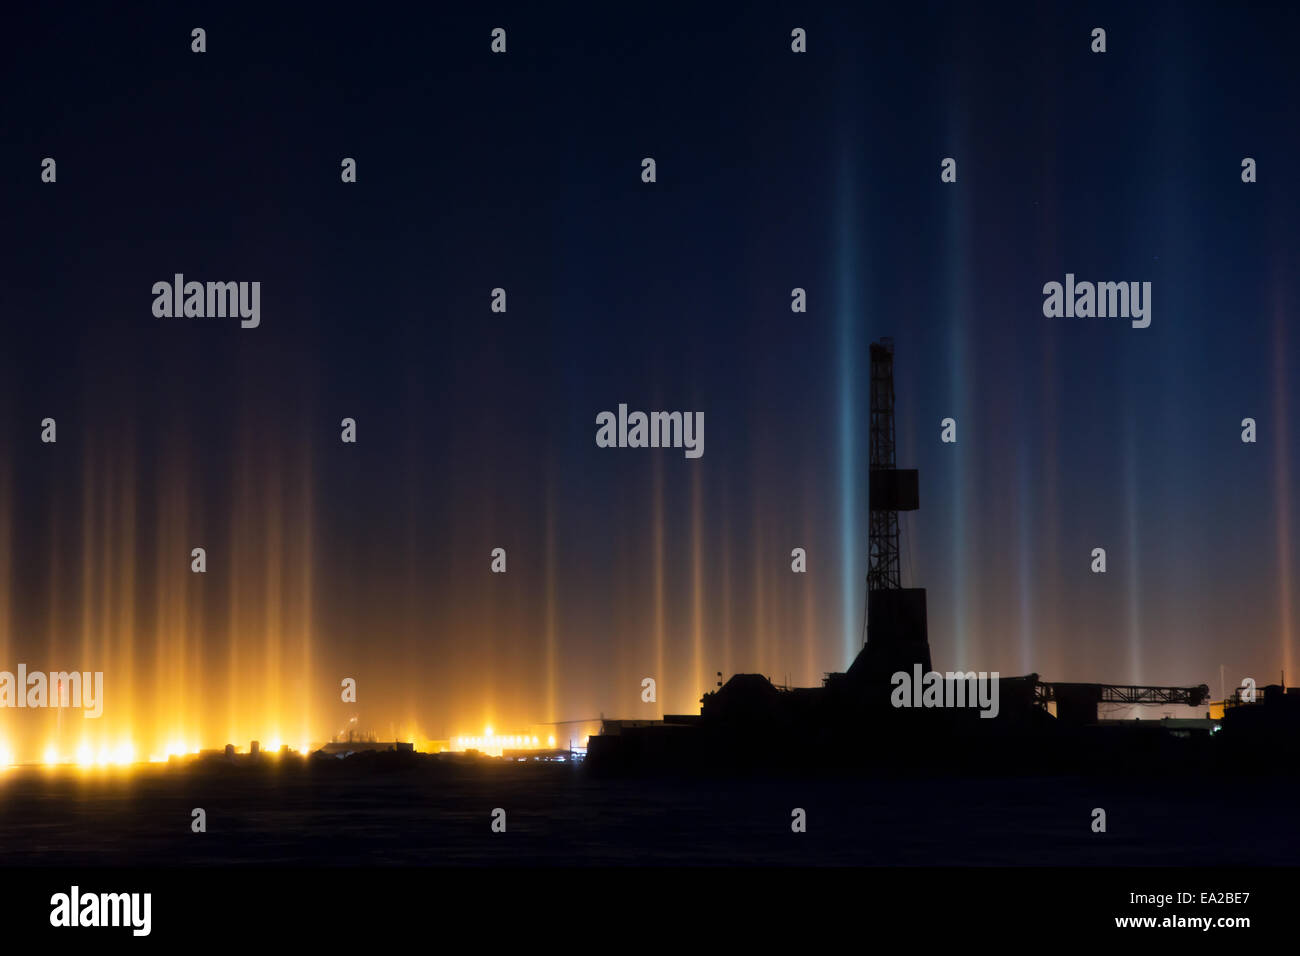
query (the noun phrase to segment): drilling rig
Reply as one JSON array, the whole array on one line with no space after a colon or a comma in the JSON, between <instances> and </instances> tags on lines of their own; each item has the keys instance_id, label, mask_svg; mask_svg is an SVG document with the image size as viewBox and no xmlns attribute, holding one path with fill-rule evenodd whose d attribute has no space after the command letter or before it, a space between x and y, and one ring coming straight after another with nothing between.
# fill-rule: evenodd
<instances>
[{"instance_id":1,"label":"drilling rig","mask_svg":"<svg viewBox=\"0 0 1300 956\"><path fill-rule=\"evenodd\" d=\"M898 707L891 692L894 675L920 673L945 681L974 679L975 672L932 674L925 588L903 587L899 514L919 509L918 470L897 468L895 441L894 351L892 338L870 344L870 448L868 482L869 520L863 645L846 673L826 673L822 687L777 687L763 674L741 673L703 695L699 715L666 715L660 720L602 720L602 732L589 740L588 761L597 766L624 766L753 764L785 759L812 765L905 766L928 760L936 746L952 746L947 760L971 759L985 771L996 758L1019 770L1029 766L1056 769L1112 765L1118 754L1112 736L1096 737L1101 704L1147 704L1200 706L1208 700L1208 687L1153 687L1040 681L1037 673L1014 677L989 674L999 702L995 719L984 720L981 709L971 706ZM1147 761L1152 751L1134 734L1125 752ZM1150 720L1139 729L1163 730Z\"/></svg>"},{"instance_id":2,"label":"drilling rig","mask_svg":"<svg viewBox=\"0 0 1300 956\"><path fill-rule=\"evenodd\" d=\"M931 669L924 588L902 587L899 513L919 509L919 478L917 469L898 469L896 464L893 359L893 340L885 337L870 346L870 455L868 488L869 510L867 588L864 623L864 646L848 671L849 678L872 685L888 684L892 674L901 671L909 673L918 662L925 673Z\"/></svg>"}]
</instances>

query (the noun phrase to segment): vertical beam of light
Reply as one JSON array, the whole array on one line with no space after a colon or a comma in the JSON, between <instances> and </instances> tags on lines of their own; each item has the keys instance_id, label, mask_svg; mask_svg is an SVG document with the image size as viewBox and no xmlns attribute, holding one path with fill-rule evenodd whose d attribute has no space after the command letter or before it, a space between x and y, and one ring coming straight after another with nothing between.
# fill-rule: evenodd
<instances>
[{"instance_id":1,"label":"vertical beam of light","mask_svg":"<svg viewBox=\"0 0 1300 956\"><path fill-rule=\"evenodd\" d=\"M722 512L722 631L722 665L721 670L725 679L733 673L733 613L732 568L733 564L731 540L731 524L729 499L724 485Z\"/></svg>"},{"instance_id":2,"label":"vertical beam of light","mask_svg":"<svg viewBox=\"0 0 1300 956\"><path fill-rule=\"evenodd\" d=\"M14 617L12 605L12 519L11 462L6 458L0 464L0 657L6 669L14 668L12 635ZM5 708L0 720L0 771L10 761L29 759L19 749L20 742L15 739L9 708Z\"/></svg>"},{"instance_id":3,"label":"vertical beam of light","mask_svg":"<svg viewBox=\"0 0 1300 956\"><path fill-rule=\"evenodd\" d=\"M296 686L300 696L298 708L299 720L294 746L317 743L319 723L312 703L314 696L311 689L317 686L314 673L313 646L315 620L314 613L314 497L311 477L314 473L312 447L309 441L304 447L302 465L298 481L293 483L299 506L297 526L298 608L297 616L300 635L298 654L300 677Z\"/></svg>"},{"instance_id":4,"label":"vertical beam of light","mask_svg":"<svg viewBox=\"0 0 1300 956\"><path fill-rule=\"evenodd\" d=\"M97 607L96 598L95 573L99 536L98 517L99 513L93 491L96 486L91 478L105 466L98 456L94 441L88 441L84 452L81 488L81 537L80 600L79 606L80 622L80 658L83 669L107 671L105 663L93 653ZM57 739L45 739L40 745L42 753L52 751L57 755L63 742Z\"/></svg>"},{"instance_id":5,"label":"vertical beam of light","mask_svg":"<svg viewBox=\"0 0 1300 956\"><path fill-rule=\"evenodd\" d=\"M963 414L969 409L968 354L965 303L970 287L967 274L969 217L965 190L950 193L947 211L946 242L948 267L945 287L947 306L946 323L950 331L948 353L949 407L959 421L972 417ZM956 452L952 457L950 492L950 536L949 559L952 572L953 642L954 661L958 667L968 666L968 624L971 613L967 590L968 547L967 502L970 496L962 455ZM949 137L953 156L962 155L959 131L950 128Z\"/></svg>"},{"instance_id":6,"label":"vertical beam of light","mask_svg":"<svg viewBox=\"0 0 1300 956\"><path fill-rule=\"evenodd\" d=\"M655 456L653 470L653 566L654 612L653 616L655 659L655 678L661 685L665 683L672 689L672 681L665 681L664 662L665 626L665 578L664 562L665 536L664 495L661 457ZM666 698L662 691L656 695L660 718L664 715Z\"/></svg>"},{"instance_id":7,"label":"vertical beam of light","mask_svg":"<svg viewBox=\"0 0 1300 956\"><path fill-rule=\"evenodd\" d=\"M1274 473L1276 522L1276 545L1278 572L1279 626L1280 655L1283 669L1287 675L1293 675L1293 610L1291 536L1291 497L1292 491L1288 444L1287 370L1286 363L1285 322L1279 293L1275 304L1274 327L1273 411L1275 422L1275 434L1280 438L1275 443ZM1295 683L1295 676L1288 676L1290 682Z\"/></svg>"},{"instance_id":8,"label":"vertical beam of light","mask_svg":"<svg viewBox=\"0 0 1300 956\"><path fill-rule=\"evenodd\" d=\"M767 674L767 622L770 612L767 599L768 594L763 573L763 556L767 553L763 522L764 514L761 491L756 486L753 498L754 549L751 558L753 618L751 656L759 673Z\"/></svg>"},{"instance_id":9,"label":"vertical beam of light","mask_svg":"<svg viewBox=\"0 0 1300 956\"><path fill-rule=\"evenodd\" d=\"M501 728L500 716L496 710L496 679L493 664L496 660L495 638L500 627L497 618L498 602L488 597L495 590L491 578L485 578L480 581L478 589L478 607L484 609L476 617L479 622L480 648L482 655L478 661L481 672L479 681L481 706L481 719L484 729L484 736L491 736L487 728ZM490 503L486 509L480 527L480 540L491 540L495 538L495 514ZM484 474L484 486L496 488L493 480ZM481 470L487 471L486 464Z\"/></svg>"},{"instance_id":10,"label":"vertical beam of light","mask_svg":"<svg viewBox=\"0 0 1300 956\"><path fill-rule=\"evenodd\" d=\"M1126 426L1125 451L1125 518L1128 531L1126 544L1127 632L1129 647L1129 672L1127 680L1139 684L1144 681L1141 623L1141 581L1139 567L1139 539L1138 524L1140 513L1138 503L1137 452L1133 421L1129 418Z\"/></svg>"},{"instance_id":11,"label":"vertical beam of light","mask_svg":"<svg viewBox=\"0 0 1300 956\"><path fill-rule=\"evenodd\" d=\"M189 652L190 599L185 561L189 549L185 546L191 535L188 525L188 477L181 459L164 471L166 515L158 524L160 541L155 556L155 578L165 590L157 595L159 610L155 633L166 649L164 681L169 696L168 707L171 717L190 739L196 739L205 731L210 732L207 715L208 690L202 683L202 672ZM155 739L168 729L155 723L152 732ZM160 561L158 555L168 555L172 560Z\"/></svg>"},{"instance_id":12,"label":"vertical beam of light","mask_svg":"<svg viewBox=\"0 0 1300 956\"><path fill-rule=\"evenodd\" d=\"M635 533L615 534L613 566L616 572L613 600L608 607L605 628L608 633L633 635L633 639L616 641L615 648L617 666L616 679L618 687L639 687L642 677L651 676L659 681L659 675L646 660L645 648L649 646L651 637L644 614L629 615L626 609L639 606L634 595L644 594L644 553L633 554L633 540L644 540L638 524ZM641 514L629 507L627 486L620 486L616 506L616 513L622 515ZM560 677L570 687L577 685L567 667ZM585 709L594 692L583 689L580 694ZM574 698L566 696L565 705L566 711L574 706ZM594 694L596 700L604 699L597 689ZM581 593L583 580L578 580L577 585ZM631 527L630 517L624 527ZM640 702L639 694L631 699ZM584 709L583 715L591 711Z\"/></svg>"},{"instance_id":13,"label":"vertical beam of light","mask_svg":"<svg viewBox=\"0 0 1300 956\"><path fill-rule=\"evenodd\" d=\"M118 529L115 520L118 516L114 507L116 490L121 480L114 466L120 461L107 451L104 455L105 467L98 497L101 532L96 562L98 584L96 601L93 611L96 638L93 659L103 663L91 669L104 670L106 685L111 675L116 697L123 692L125 681L118 681L125 677L121 656L114 655L113 629L117 590L113 575L117 555L113 552L113 543L117 538ZM79 753L86 744L84 731L80 731L71 748L63 747L66 742L60 739L61 752L67 754L69 750ZM95 477L87 475L84 480L91 482ZM57 648L56 638L48 645Z\"/></svg>"},{"instance_id":14,"label":"vertical beam of light","mask_svg":"<svg viewBox=\"0 0 1300 956\"><path fill-rule=\"evenodd\" d=\"M1053 328L1048 326L1039 363L1041 388L1039 412L1038 442L1041 449L1038 488L1041 498L1036 514L1041 520L1039 543L1045 555L1055 556L1060 554L1060 499L1059 474L1062 465L1059 448L1060 420L1058 405L1058 390L1061 377L1058 365ZM1039 581L1038 590L1041 623L1036 643L1036 661L1032 670L1042 672L1048 669L1062 676L1057 679L1080 679L1064 674L1059 573ZM1050 639L1051 655L1047 660L1045 637Z\"/></svg>"},{"instance_id":15,"label":"vertical beam of light","mask_svg":"<svg viewBox=\"0 0 1300 956\"><path fill-rule=\"evenodd\" d=\"M1034 563L1031 559L1030 520L1029 516L1031 485L1028 473L1028 458L1023 440L1017 446L1017 484L1017 546L1019 669L1022 673L1031 673L1034 665L1032 649L1033 627L1033 575Z\"/></svg>"},{"instance_id":16,"label":"vertical beam of light","mask_svg":"<svg viewBox=\"0 0 1300 956\"><path fill-rule=\"evenodd\" d=\"M1038 449L1035 486L1036 505L1031 516L1035 524L1034 535L1040 555L1054 559L1060 554L1060 462L1059 439L1062 429L1059 395L1063 378L1056 344L1059 326L1052 323L1041 326L1041 349L1026 356L1027 364L1036 370L1037 394L1030 394L1026 404L1032 417L1025 429ZM1058 115L1054 107L1043 112L1044 121L1040 139L1046 144L1041 159L1038 267L1045 274L1054 274L1061 261L1062 216L1059 210L1059 189L1054 178L1058 162L1055 145L1057 134L1052 118ZM1078 679L1065 673L1061 628L1060 573L1041 572L1036 576L1034 592L1037 596L1037 630L1034 636L1033 661L1029 671L1057 675L1057 679ZM1057 98L1049 86L1044 96L1047 106L1055 107Z\"/></svg>"},{"instance_id":17,"label":"vertical beam of light","mask_svg":"<svg viewBox=\"0 0 1300 956\"><path fill-rule=\"evenodd\" d=\"M262 612L261 638L264 651L264 671L260 676L262 705L261 712L265 714L270 703L269 712L274 725L269 729L273 736L272 744L285 739L283 734L289 729L280 725L283 716L281 693L281 663L283 656L284 622L282 584L282 571L285 560L283 541L283 477L278 464L271 464L264 477L265 511L262 515L264 534L267 538L263 552L263 570L264 594Z\"/></svg>"},{"instance_id":18,"label":"vertical beam of light","mask_svg":"<svg viewBox=\"0 0 1300 956\"><path fill-rule=\"evenodd\" d=\"M404 564L398 623L396 627L400 634L400 652L404 660L416 660L419 655L419 638L409 623L421 619L422 613L421 583L418 568L421 556L421 545L415 521L407 521L403 530ZM420 726L421 704L419 690L414 686L409 673L404 672L400 680L402 727L413 728ZM403 485L403 507L407 515L418 514L425 487L425 477L418 467L407 467L405 471ZM418 443L413 429L405 438L402 452L405 462L416 460ZM407 414L418 393L416 383L407 380L406 389ZM312 474L309 465L304 473ZM424 736L441 736L436 733Z\"/></svg>"},{"instance_id":19,"label":"vertical beam of light","mask_svg":"<svg viewBox=\"0 0 1300 956\"><path fill-rule=\"evenodd\" d=\"M105 632L103 659L109 659L113 646L119 652L111 657L114 663L116 700L111 722L95 729L101 734L105 732L131 733L131 709L144 710L139 705L142 695L137 688L135 642L136 625L135 600L136 591L135 574L137 558L137 491L135 462L137 458L133 437L128 435L118 446L122 476L115 501L110 504L117 526L111 540L116 546L115 553L111 552L112 544L105 542L111 556L106 557L106 568L117 570L112 587L116 597L114 613L105 619L111 622Z\"/></svg>"},{"instance_id":20,"label":"vertical beam of light","mask_svg":"<svg viewBox=\"0 0 1300 956\"><path fill-rule=\"evenodd\" d=\"M61 695L74 696L67 680L47 687L48 708L24 721L22 739L14 738L10 715L0 715L0 763L42 758L104 765L259 739L264 743L309 744L318 727L312 671L312 496L309 454L267 468L264 459L277 457L245 439L237 450L228 528L211 528L203 522L202 496L190 490L196 475L188 450L173 445L147 469L132 432L85 443L79 476L67 485L80 500L80 511L51 509L40 531L49 543L42 587L29 602L41 619L26 625L33 642L15 649L13 635L27 610L12 604L12 487L8 470L0 470L0 650L42 670L103 672L102 717L91 721L54 704ZM208 574L191 574L191 547L208 550ZM228 617L221 621L222 601L229 602Z\"/></svg>"},{"instance_id":21,"label":"vertical beam of light","mask_svg":"<svg viewBox=\"0 0 1300 956\"><path fill-rule=\"evenodd\" d=\"M857 524L856 504L861 493L857 463L857 442L858 422L856 388L858 369L858 344L855 330L858 308L853 279L858 252L852 217L855 206L852 177L846 152L841 158L837 211L839 223L836 267L838 276L837 326L839 413L838 441L839 445L841 606L841 661L846 669L858 652L862 637L857 595L861 587L865 602L865 581L860 579L858 553L860 545Z\"/></svg>"},{"instance_id":22,"label":"vertical beam of light","mask_svg":"<svg viewBox=\"0 0 1300 956\"><path fill-rule=\"evenodd\" d=\"M546 656L545 671L546 677L545 722L557 721L556 710L557 615L558 593L556 559L556 511L557 507L553 474L548 476L547 490L545 539L545 652Z\"/></svg>"},{"instance_id":23,"label":"vertical beam of light","mask_svg":"<svg viewBox=\"0 0 1300 956\"><path fill-rule=\"evenodd\" d=\"M63 639L61 606L64 598L61 592L61 571L60 550L57 544L49 548L48 570L49 576L46 588L45 617L45 644L52 654L58 654L57 659L62 660L65 654L70 654L72 641ZM58 509L51 509L48 534L50 543L62 541Z\"/></svg>"},{"instance_id":24,"label":"vertical beam of light","mask_svg":"<svg viewBox=\"0 0 1300 956\"><path fill-rule=\"evenodd\" d=\"M818 644L815 594L817 589L813 582L815 578L810 581L802 581L803 575L795 578L800 581L802 590L803 630L804 635L803 646L804 651L802 664L803 672L799 682L800 686L812 686L816 679L817 672L817 656ZM804 496L802 537L804 542L814 541L813 512L812 504L816 499L814 476L807 476Z\"/></svg>"},{"instance_id":25,"label":"vertical beam of light","mask_svg":"<svg viewBox=\"0 0 1300 956\"><path fill-rule=\"evenodd\" d=\"M186 552L177 547L178 540L183 541L184 535L178 526L185 514L182 499L184 482L175 458L170 456L161 469L158 510L155 521L153 590L154 625L153 629L154 661L153 699L148 726L143 728L137 721L137 741L142 731L150 740L183 718L181 690L184 678L184 596L184 587L177 588L183 581L176 572L175 564L181 563ZM176 562L168 562L162 557L173 554Z\"/></svg>"},{"instance_id":26,"label":"vertical beam of light","mask_svg":"<svg viewBox=\"0 0 1300 956\"><path fill-rule=\"evenodd\" d=\"M240 650L245 630L244 616L246 600L244 583L241 574L232 574L229 579L228 598L228 640L229 651L224 681L227 692L226 739L238 746L247 746L249 740L245 739L240 717L244 703L240 694L243 672ZM251 472L246 438L237 451L238 459L233 515L230 528L229 543L233 567L248 548L248 531L243 516L247 515L253 502Z\"/></svg>"},{"instance_id":27,"label":"vertical beam of light","mask_svg":"<svg viewBox=\"0 0 1300 956\"><path fill-rule=\"evenodd\" d=\"M702 512L702 482L699 469L692 469L692 660L691 691L693 704L687 713L697 712L705 675L703 660L704 629L703 624L703 595Z\"/></svg>"},{"instance_id":28,"label":"vertical beam of light","mask_svg":"<svg viewBox=\"0 0 1300 956\"><path fill-rule=\"evenodd\" d=\"M185 491L179 499L179 505L186 510L180 524L180 538L171 542L171 547L176 548L174 576L184 581L183 591L188 597L189 612L187 616L192 633L192 663L187 677L203 688L203 708L200 721L207 732L216 734L223 744L235 742L235 738L222 733L220 709L221 694L219 682L214 687L214 677L219 678L224 661L218 650L225 622L223 618L226 593L215 594L204 587L200 576L190 573L191 551L198 543L206 524L201 508L196 507L197 483L189 485L190 478L199 468L189 466L187 458Z\"/></svg>"},{"instance_id":29,"label":"vertical beam of light","mask_svg":"<svg viewBox=\"0 0 1300 956\"><path fill-rule=\"evenodd\" d=\"M217 658L211 652L212 638L219 630L209 616L218 612L220 602L208 594L188 569L189 555L197 536L201 522L194 517L194 506L188 458L183 458L187 465L182 477L178 479L177 506L181 511L176 523L177 535L168 542L176 551L172 568L179 592L185 596L186 610L181 617L187 636L189 664L184 676L187 686L202 687L202 708L194 723L210 733L219 733L221 729L216 709L217 691L212 685L212 664ZM223 743L233 742L233 738L222 735ZM146 752L140 755L145 759L151 754Z\"/></svg>"}]
</instances>

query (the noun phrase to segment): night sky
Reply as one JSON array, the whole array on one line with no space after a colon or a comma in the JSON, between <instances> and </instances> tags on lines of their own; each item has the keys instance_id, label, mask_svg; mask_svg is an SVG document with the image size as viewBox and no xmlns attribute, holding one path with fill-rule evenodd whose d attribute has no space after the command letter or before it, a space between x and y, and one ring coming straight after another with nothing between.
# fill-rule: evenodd
<instances>
[{"instance_id":1,"label":"night sky","mask_svg":"<svg viewBox=\"0 0 1300 956\"><path fill-rule=\"evenodd\" d=\"M134 733L144 750L175 732L208 748L257 736L323 741L353 718L382 736L440 737L580 718L694 712L717 672L756 672L804 686L848 665L860 645L865 584L868 343L895 338L899 466L920 468L921 510L903 518L904 584L926 587L934 666L1118 683L1195 684L1296 681L1300 379L1297 372L1298 11L1241 12L1233 4L905 5L905 11L758 3L717 10L710 5L275 8L264 5L13 14L4 35L0 407L0 668L104 670L106 714L94 733ZM178 273L193 281L261 281L261 322L153 316L151 286ZM705 451L597 448L595 416L618 408L704 412ZM1043 284L1079 280L1152 282L1152 322L1043 316ZM0 727L22 756L48 745L55 718L3 712ZM342 677L358 680L358 704L339 701ZM191 548L207 549L207 574L190 573ZM942 418L957 419L958 443L940 443ZM790 572L793 547L807 549L808 574ZM658 703L640 702L644 676L658 680ZM207 53L191 53L191 28L207 29ZM791 53L792 28L807 29L808 53ZM808 313L791 313L792 288L807 289ZM940 182L942 158L958 160L957 183ZM357 444L339 441L343 417L357 420ZM1107 574L1090 573L1094 547L1107 549ZM342 158L357 159L357 183L340 182ZM1241 182L1242 158L1258 161L1258 183ZM1241 442L1242 418L1258 421L1258 443ZM40 442L44 417L57 419L57 444ZM507 29L506 55L488 49L496 26ZM490 573L494 547L508 553L507 574ZM489 310L494 287L507 289L508 312ZM642 158L657 160L657 183L641 182ZM1096 26L1107 30L1107 53L1089 51ZM45 156L57 160L57 183L40 181Z\"/></svg>"}]
</instances>

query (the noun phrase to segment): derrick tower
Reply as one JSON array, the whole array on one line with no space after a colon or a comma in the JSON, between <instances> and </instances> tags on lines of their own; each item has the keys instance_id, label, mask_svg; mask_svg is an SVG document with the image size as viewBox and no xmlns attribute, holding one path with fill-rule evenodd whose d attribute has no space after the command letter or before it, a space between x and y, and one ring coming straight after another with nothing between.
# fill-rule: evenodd
<instances>
[{"instance_id":1,"label":"derrick tower","mask_svg":"<svg viewBox=\"0 0 1300 956\"><path fill-rule=\"evenodd\" d=\"M865 645L847 673L856 678L887 683L895 671L912 672L913 665L919 663L926 672L931 666L926 617L925 588L902 588L901 575L899 512L919 509L919 477L916 469L898 469L896 464L893 362L893 339L885 338L870 345L870 417L869 512Z\"/></svg>"}]
</instances>

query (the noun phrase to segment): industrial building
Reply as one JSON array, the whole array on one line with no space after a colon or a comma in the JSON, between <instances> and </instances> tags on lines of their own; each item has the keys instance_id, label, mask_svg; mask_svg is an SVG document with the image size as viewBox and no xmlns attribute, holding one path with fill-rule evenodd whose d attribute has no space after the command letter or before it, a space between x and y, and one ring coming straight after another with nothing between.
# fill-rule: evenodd
<instances>
[{"instance_id":1,"label":"industrial building","mask_svg":"<svg viewBox=\"0 0 1300 956\"><path fill-rule=\"evenodd\" d=\"M896 462L892 340L884 339L870 345L870 442L868 567L864 646L846 672L827 674L820 688L780 688L761 674L737 674L703 697L699 715L667 715L661 720L607 720L589 742L588 765L595 771L629 771L684 767L727 768L779 765L877 767L967 766L973 770L1039 771L1181 769L1205 758L1187 747L1206 745L1220 725L1208 713L1172 724L1162 721L1104 721L1100 717L1102 705L1180 705L1199 709L1209 704L1209 688L1042 681L1038 674L993 678L997 705L983 713L976 707L899 707L895 698L900 675L931 673L925 588L903 588L901 578L899 513L920 509L919 478L916 469L899 469ZM1294 741L1300 696L1270 686L1257 703L1241 702L1227 708L1221 723L1226 737L1247 736L1263 726L1287 727ZM1286 734L1280 729L1268 738L1276 747Z\"/></svg>"}]
</instances>

